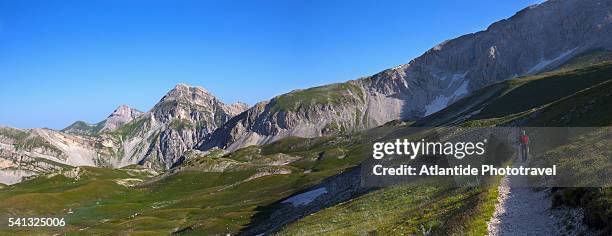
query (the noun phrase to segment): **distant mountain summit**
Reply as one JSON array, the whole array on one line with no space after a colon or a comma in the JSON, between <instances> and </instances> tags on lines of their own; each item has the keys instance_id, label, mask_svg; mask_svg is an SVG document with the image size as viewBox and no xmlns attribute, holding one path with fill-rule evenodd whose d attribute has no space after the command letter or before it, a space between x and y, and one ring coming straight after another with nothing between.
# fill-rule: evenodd
<instances>
[{"instance_id":1,"label":"distant mountain summit","mask_svg":"<svg viewBox=\"0 0 612 236\"><path fill-rule=\"evenodd\" d=\"M125 124L139 117L144 113L138 110L131 108L126 105L121 105L112 113L104 120L96 124L89 124L83 121L77 121L69 126L63 129L62 131L68 133L86 135L93 135L98 134L105 131L113 131Z\"/></svg>"},{"instance_id":2,"label":"distant mountain summit","mask_svg":"<svg viewBox=\"0 0 612 236\"><path fill-rule=\"evenodd\" d=\"M182 161L182 156L184 152L195 147L206 136L237 114L247 109L247 105L243 103L226 104L201 87L179 84L171 90L149 111L144 113L125 105L121 105L104 120L96 124L89 124L79 120L61 131L46 129L19 129L7 127L0 127L0 160L3 164L0 168L0 176L11 181L4 181L11 184L16 179L58 169L65 165L74 166L84 165L91 166L121 167L133 164L138 164L157 170L165 170ZM1 170L18 166L19 170Z\"/></svg>"},{"instance_id":3,"label":"distant mountain summit","mask_svg":"<svg viewBox=\"0 0 612 236\"><path fill-rule=\"evenodd\" d=\"M125 124L139 117L145 113L138 110L131 108L126 105L121 105L105 120L104 125L101 130L102 132L107 131L111 131L115 130Z\"/></svg>"}]
</instances>

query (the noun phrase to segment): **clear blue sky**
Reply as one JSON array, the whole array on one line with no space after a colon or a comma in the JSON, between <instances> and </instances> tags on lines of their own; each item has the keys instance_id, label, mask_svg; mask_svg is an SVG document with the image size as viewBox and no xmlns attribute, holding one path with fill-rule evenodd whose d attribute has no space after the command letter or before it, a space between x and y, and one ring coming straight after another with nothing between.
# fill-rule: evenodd
<instances>
[{"instance_id":1,"label":"clear blue sky","mask_svg":"<svg viewBox=\"0 0 612 236\"><path fill-rule=\"evenodd\" d=\"M488 0L446 1L326 1L271 1L267 0L239 1L187 1L123 0L109 1L0 0L0 124L22 128L46 127L60 129L77 120L82 120L92 123L102 120L119 105L126 104L146 112L169 90L178 83L203 86L226 102L243 101L252 104L291 90L358 78L407 62L443 40L484 29L491 23L509 17L522 8L541 1L533 0L493 1Z\"/></svg>"}]
</instances>

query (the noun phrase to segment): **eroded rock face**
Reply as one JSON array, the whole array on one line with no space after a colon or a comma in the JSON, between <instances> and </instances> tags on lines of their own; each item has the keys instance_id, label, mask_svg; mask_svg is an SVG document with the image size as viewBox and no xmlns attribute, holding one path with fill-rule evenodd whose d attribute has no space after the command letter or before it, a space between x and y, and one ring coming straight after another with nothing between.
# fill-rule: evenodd
<instances>
[{"instance_id":1,"label":"eroded rock face","mask_svg":"<svg viewBox=\"0 0 612 236\"><path fill-rule=\"evenodd\" d=\"M174 165L181 157L184 152L191 149L207 135L219 127L237 113L244 111L246 104L240 103L229 105L225 104L201 87L195 87L179 84L160 100L145 117L144 123L148 123L149 128L142 130L143 134L135 138L140 140L140 151L135 152L130 156L137 157L130 160L138 160L138 163L150 167L166 169Z\"/></svg>"},{"instance_id":2,"label":"eroded rock face","mask_svg":"<svg viewBox=\"0 0 612 236\"><path fill-rule=\"evenodd\" d=\"M35 175L61 170L68 164L75 165L97 165L104 166L104 163L99 162L99 158L110 153L104 152L95 153L95 141L91 140L87 137L81 137L50 130L40 129L23 130L6 127L0 127L0 183L9 184L14 184Z\"/></svg>"},{"instance_id":3,"label":"eroded rock face","mask_svg":"<svg viewBox=\"0 0 612 236\"><path fill-rule=\"evenodd\" d=\"M270 101L259 103L248 110L234 117L202 142L201 148L206 149L217 147L233 150L250 145L268 143L288 136L313 137L334 134L372 127L377 117L373 116L368 117L363 115L367 113L368 106L365 94L357 81L344 84L337 84L297 91L274 98Z\"/></svg>"},{"instance_id":4,"label":"eroded rock face","mask_svg":"<svg viewBox=\"0 0 612 236\"><path fill-rule=\"evenodd\" d=\"M254 106L231 120L205 140L199 147L203 150L217 146L233 150L253 144L264 144L288 136L311 137L378 126L395 119L415 119L435 113L475 90L494 83L555 68L576 55L595 49L612 49L612 2L600 0L554 0L526 8L509 18L490 25L486 30L466 35L441 43L410 62L368 77L344 83L290 92Z\"/></svg>"}]
</instances>

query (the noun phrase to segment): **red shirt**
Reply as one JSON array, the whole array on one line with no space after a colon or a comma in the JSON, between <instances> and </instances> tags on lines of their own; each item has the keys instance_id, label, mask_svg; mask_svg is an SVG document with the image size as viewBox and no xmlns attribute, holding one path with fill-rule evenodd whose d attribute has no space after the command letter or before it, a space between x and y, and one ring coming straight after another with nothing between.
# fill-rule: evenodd
<instances>
[{"instance_id":1,"label":"red shirt","mask_svg":"<svg viewBox=\"0 0 612 236\"><path fill-rule=\"evenodd\" d=\"M520 142L523 144L528 144L529 142L529 137L526 135L521 135L520 138Z\"/></svg>"}]
</instances>

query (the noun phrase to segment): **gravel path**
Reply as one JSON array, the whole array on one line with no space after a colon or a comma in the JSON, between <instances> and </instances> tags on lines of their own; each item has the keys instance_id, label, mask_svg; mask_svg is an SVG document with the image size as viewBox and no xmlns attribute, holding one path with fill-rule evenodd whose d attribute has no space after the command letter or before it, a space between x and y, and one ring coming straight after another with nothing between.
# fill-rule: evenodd
<instances>
[{"instance_id":1,"label":"gravel path","mask_svg":"<svg viewBox=\"0 0 612 236\"><path fill-rule=\"evenodd\" d=\"M495 210L493 216L487 224L487 235L493 236L520 235L599 235L600 232L594 231L586 226L583 222L584 214L583 209L579 208L562 207L551 210L551 201L548 195L549 190L534 191L529 185L527 176L504 176L498 187L498 201L495 206ZM514 167L521 165L529 166L529 163L515 162ZM520 149L517 143L516 148Z\"/></svg>"},{"instance_id":2,"label":"gravel path","mask_svg":"<svg viewBox=\"0 0 612 236\"><path fill-rule=\"evenodd\" d=\"M493 217L488 223L488 235L556 235L560 233L557 217L553 216L550 211L550 201L547 197L546 191L541 191L537 192L528 187L524 187L527 180L527 176L505 176L502 180L499 186L499 191L498 202L495 207L495 211Z\"/></svg>"}]
</instances>

